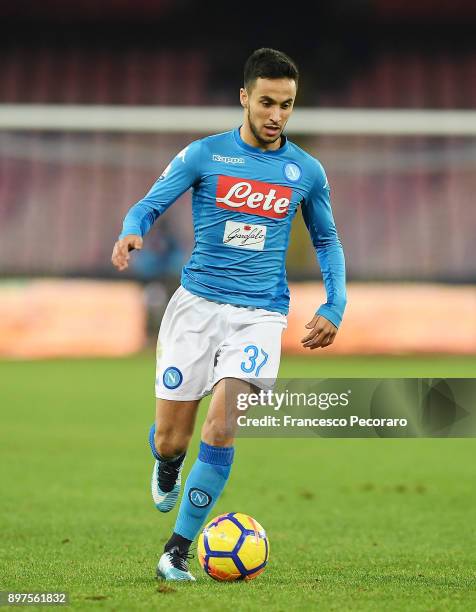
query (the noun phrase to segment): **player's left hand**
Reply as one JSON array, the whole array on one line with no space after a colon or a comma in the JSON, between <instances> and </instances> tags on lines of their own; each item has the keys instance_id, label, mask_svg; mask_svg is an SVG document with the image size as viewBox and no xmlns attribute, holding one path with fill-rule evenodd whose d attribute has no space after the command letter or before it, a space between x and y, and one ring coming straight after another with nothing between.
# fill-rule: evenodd
<instances>
[{"instance_id":1,"label":"player's left hand","mask_svg":"<svg viewBox=\"0 0 476 612\"><path fill-rule=\"evenodd\" d=\"M322 316L316 314L313 318L305 327L311 331L301 340L303 347L313 349L319 348L324 348L332 344L334 340L338 330L332 323Z\"/></svg>"}]
</instances>

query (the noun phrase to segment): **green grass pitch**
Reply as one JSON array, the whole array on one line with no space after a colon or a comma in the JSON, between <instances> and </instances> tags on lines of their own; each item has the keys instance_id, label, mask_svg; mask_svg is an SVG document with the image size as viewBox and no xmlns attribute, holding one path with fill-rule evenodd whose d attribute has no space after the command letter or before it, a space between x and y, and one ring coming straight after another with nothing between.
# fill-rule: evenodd
<instances>
[{"instance_id":1,"label":"green grass pitch","mask_svg":"<svg viewBox=\"0 0 476 612\"><path fill-rule=\"evenodd\" d=\"M251 583L222 584L207 578L194 558L191 568L199 580L194 584L164 584L154 580L155 563L175 520L175 512L161 516L150 500L149 481L152 464L145 437L153 417L154 356L146 354L130 359L0 363L1 431L1 527L0 590L41 591L54 590L69 591L72 609L151 610L302 610L448 611L476 609L476 509L475 439L310 439L238 440L235 464L228 486L212 514L237 510L253 515L267 530L271 545L270 566ZM320 358L283 359L281 373L287 377L406 377L474 376L476 358ZM199 439L196 435L186 465L187 472L194 459ZM200 421L206 409L201 405Z\"/></svg>"}]
</instances>

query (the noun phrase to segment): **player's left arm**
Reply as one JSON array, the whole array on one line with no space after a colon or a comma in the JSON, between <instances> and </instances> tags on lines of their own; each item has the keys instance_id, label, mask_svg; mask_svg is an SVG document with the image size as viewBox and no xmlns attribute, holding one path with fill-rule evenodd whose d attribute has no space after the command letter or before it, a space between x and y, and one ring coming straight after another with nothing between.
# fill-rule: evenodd
<instances>
[{"instance_id":1,"label":"player's left arm","mask_svg":"<svg viewBox=\"0 0 476 612\"><path fill-rule=\"evenodd\" d=\"M305 326L310 332L300 341L304 347L312 349L328 346L333 343L343 316L347 300L346 295L345 264L344 254L333 217L330 199L330 190L326 175L320 163L316 161L317 169L315 181L307 199L302 204L302 214L313 243L322 274L327 296L327 301L319 307L311 321Z\"/></svg>"}]
</instances>

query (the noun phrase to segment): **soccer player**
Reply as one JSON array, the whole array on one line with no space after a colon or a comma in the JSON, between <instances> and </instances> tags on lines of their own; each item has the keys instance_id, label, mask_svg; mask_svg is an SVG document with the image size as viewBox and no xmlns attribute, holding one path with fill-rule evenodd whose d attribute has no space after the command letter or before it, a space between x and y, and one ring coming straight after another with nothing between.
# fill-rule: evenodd
<instances>
[{"instance_id":1,"label":"soccer player","mask_svg":"<svg viewBox=\"0 0 476 612\"><path fill-rule=\"evenodd\" d=\"M181 284L169 302L159 330L156 378L156 419L148 437L155 461L152 478L152 495L158 511L169 512L178 500L185 455L192 435L199 402L205 395L213 394L202 432L199 454L187 478L174 530L158 563L157 575L168 580L195 580L188 569L189 548L227 483L233 461L235 428L236 394L271 385L278 373L282 332L286 325L289 297L284 265L291 225L299 205L317 254L327 294L327 302L319 307L310 321L302 345L312 350L333 343L346 303L344 256L331 211L328 181L321 163L288 140L283 132L294 106L299 74L294 62L281 51L265 48L254 51L245 64L244 85L239 94L244 113L241 127L192 142L173 159L145 197L128 211L111 259L119 270L127 269L131 250L142 249L143 239L157 218L186 190L193 189L192 204L195 246L189 262L183 268Z\"/></svg>"}]
</instances>

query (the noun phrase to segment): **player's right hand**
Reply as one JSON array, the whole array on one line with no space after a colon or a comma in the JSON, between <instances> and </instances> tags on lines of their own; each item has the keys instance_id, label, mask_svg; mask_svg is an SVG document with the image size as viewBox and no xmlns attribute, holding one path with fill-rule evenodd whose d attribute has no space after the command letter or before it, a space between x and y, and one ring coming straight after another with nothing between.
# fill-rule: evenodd
<instances>
[{"instance_id":1,"label":"player's right hand","mask_svg":"<svg viewBox=\"0 0 476 612\"><path fill-rule=\"evenodd\" d=\"M135 250L141 250L143 245L143 238L137 235L128 235L117 241L114 246L111 260L114 265L120 272L128 268L130 256L130 251Z\"/></svg>"}]
</instances>

